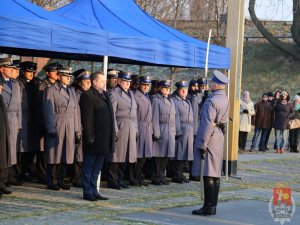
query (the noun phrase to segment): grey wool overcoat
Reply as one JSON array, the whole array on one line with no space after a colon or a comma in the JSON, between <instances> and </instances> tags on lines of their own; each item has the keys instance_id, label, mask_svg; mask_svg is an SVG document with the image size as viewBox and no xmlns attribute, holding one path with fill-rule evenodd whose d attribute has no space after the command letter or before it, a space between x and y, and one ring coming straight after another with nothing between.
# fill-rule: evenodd
<instances>
[{"instance_id":1,"label":"grey wool overcoat","mask_svg":"<svg viewBox=\"0 0 300 225\"><path fill-rule=\"evenodd\" d=\"M193 152L194 130L194 116L191 104L189 100L185 100L178 95L176 94L173 98L175 106L177 117L179 121L176 128L177 129L176 134L181 136L176 140L175 151L175 155L174 159L177 160L185 160L192 161L193 159Z\"/></svg>"},{"instance_id":2,"label":"grey wool overcoat","mask_svg":"<svg viewBox=\"0 0 300 225\"><path fill-rule=\"evenodd\" d=\"M58 81L52 86L46 89L44 95L43 104L43 108L46 131L48 133L57 133L57 137L46 137L46 144L47 164L56 164L63 163L72 164L74 160L75 142L75 132L80 132L80 128L78 118L78 102L76 98L75 90L68 86L67 92Z\"/></svg>"},{"instance_id":3,"label":"grey wool overcoat","mask_svg":"<svg viewBox=\"0 0 300 225\"><path fill-rule=\"evenodd\" d=\"M148 95L149 94L144 94L139 90L137 90L134 94L135 99L137 104L137 117L138 125L139 137L137 141L137 158L148 158L152 157L152 147L153 143L152 138L153 129L152 120L152 108L150 99Z\"/></svg>"},{"instance_id":4,"label":"grey wool overcoat","mask_svg":"<svg viewBox=\"0 0 300 225\"><path fill-rule=\"evenodd\" d=\"M11 160L11 165L13 165L17 164L17 160L18 138L19 132L22 127L22 119L21 98L21 94L20 87L19 83L15 80L12 79L10 80L11 84L11 89L6 81L3 85L3 89L1 94L3 98L3 101L6 107L7 111L8 123L10 132L9 139L10 150Z\"/></svg>"},{"instance_id":5,"label":"grey wool overcoat","mask_svg":"<svg viewBox=\"0 0 300 225\"><path fill-rule=\"evenodd\" d=\"M167 98L161 95L162 94L158 94L152 99L153 122L153 132L154 136L159 137L159 141L155 141L153 144L153 148L152 157L167 157L171 158L175 156L175 145L176 123L176 112L174 102L172 98Z\"/></svg>"},{"instance_id":6,"label":"grey wool overcoat","mask_svg":"<svg viewBox=\"0 0 300 225\"><path fill-rule=\"evenodd\" d=\"M224 90L217 90L212 93L205 101L203 106L201 110L200 123L197 133L195 146L197 151L200 149L207 149L208 153L205 160L203 175L211 177L220 177L222 168L224 147L224 135L220 128L215 125L222 123L226 123L228 119L229 115L229 103L228 99ZM200 161L200 154L197 154L198 158L195 157L194 160ZM199 173L200 173L200 168L198 169ZM198 174L193 173L194 176Z\"/></svg>"},{"instance_id":7,"label":"grey wool overcoat","mask_svg":"<svg viewBox=\"0 0 300 225\"><path fill-rule=\"evenodd\" d=\"M137 136L138 132L137 117L137 105L132 91L129 90L127 94L122 88L118 86L110 92L110 96L115 117L115 128L117 140L115 143L115 152L108 157L107 161L112 162L128 162L132 163L136 162L137 158ZM128 154L128 158L126 157Z\"/></svg>"}]
</instances>

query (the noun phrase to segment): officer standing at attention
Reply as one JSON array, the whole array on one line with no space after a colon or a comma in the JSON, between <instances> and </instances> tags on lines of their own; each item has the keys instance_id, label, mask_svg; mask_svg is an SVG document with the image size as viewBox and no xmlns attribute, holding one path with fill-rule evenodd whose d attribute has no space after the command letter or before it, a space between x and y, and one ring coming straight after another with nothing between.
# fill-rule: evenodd
<instances>
[{"instance_id":1,"label":"officer standing at attention","mask_svg":"<svg viewBox=\"0 0 300 225\"><path fill-rule=\"evenodd\" d=\"M165 81L160 81L159 85L160 89L158 94L154 97L152 101L153 123L153 145L152 158L153 164L152 179L152 184L157 185L169 185L165 178L165 173L168 161L169 158L173 158L175 155L175 145L176 123L175 118L176 114L175 105L173 100L170 96L171 80L163 80Z\"/></svg>"},{"instance_id":2,"label":"officer standing at attention","mask_svg":"<svg viewBox=\"0 0 300 225\"><path fill-rule=\"evenodd\" d=\"M12 192L5 187L6 184L8 180L8 169L10 166L10 156L9 135L9 129L8 124L6 107L3 101L1 94L3 87L2 80L0 80L0 199L2 198L2 194L11 194Z\"/></svg>"},{"instance_id":3,"label":"officer standing at attention","mask_svg":"<svg viewBox=\"0 0 300 225\"><path fill-rule=\"evenodd\" d=\"M129 179L130 183L134 183L134 168L137 158L137 151L136 146L138 134L137 115L137 105L132 91L129 90L130 87L131 75L128 73L123 72L118 74L118 86L112 91L110 93L111 100L115 116L115 124L116 136L115 151L108 159L108 187L115 189L128 188L128 185L124 183L124 180L123 180L126 168L126 163L128 163L129 169Z\"/></svg>"},{"instance_id":4,"label":"officer standing at attention","mask_svg":"<svg viewBox=\"0 0 300 225\"><path fill-rule=\"evenodd\" d=\"M107 91L108 91L112 90L117 87L118 81L118 75L120 72L119 70L113 69L109 69L107 73L107 82L106 87Z\"/></svg>"},{"instance_id":5,"label":"officer standing at attention","mask_svg":"<svg viewBox=\"0 0 300 225\"><path fill-rule=\"evenodd\" d=\"M18 83L19 82L21 93L22 102L21 100L22 112L22 129L19 134L18 153L19 155L18 160L18 164L21 168L21 179L25 181L32 181L33 173L33 165L35 154L39 149L39 144L36 140L37 133L35 117L35 105L34 86L32 81L35 75L37 68L37 64L30 61L20 62L20 75L17 79Z\"/></svg>"},{"instance_id":6,"label":"officer standing at attention","mask_svg":"<svg viewBox=\"0 0 300 225\"><path fill-rule=\"evenodd\" d=\"M91 85L91 72L84 69L81 69L76 71L73 74L76 79L77 85L75 90L76 96L78 103L79 104L81 96L83 93L90 89ZM83 159L82 144L83 143L77 143L75 147L75 156L73 165L72 182L73 186L78 188L82 187L82 181L81 171ZM78 109L78 120L81 128L81 119L80 106Z\"/></svg>"},{"instance_id":7,"label":"officer standing at attention","mask_svg":"<svg viewBox=\"0 0 300 225\"><path fill-rule=\"evenodd\" d=\"M132 77L131 78L132 80L130 86L130 90L134 93L138 90L139 86L139 75L135 74L134 74L130 76Z\"/></svg>"},{"instance_id":8,"label":"officer standing at attention","mask_svg":"<svg viewBox=\"0 0 300 225\"><path fill-rule=\"evenodd\" d=\"M210 86L212 92L205 101L202 108L200 119L200 126L197 133L196 142L196 148L200 153L200 157L205 160L203 173L204 187L204 204L202 208L193 211L192 214L204 216L216 214L216 210L220 185L220 181L223 159L225 126L229 116L229 102L225 90L226 86L228 82L228 78L222 73L218 71L214 71ZM201 159L194 159L197 160Z\"/></svg>"},{"instance_id":9,"label":"officer standing at attention","mask_svg":"<svg viewBox=\"0 0 300 225\"><path fill-rule=\"evenodd\" d=\"M136 171L135 173L136 177L137 185L147 185L143 181L143 168L147 158L152 158L152 146L153 142L152 137L153 130L152 121L152 110L150 98L148 94L150 88L151 82L151 77L147 76L141 76L139 79L139 88L134 94L135 99L137 104L137 115L138 125L139 137L137 143L137 156Z\"/></svg>"},{"instance_id":10,"label":"officer standing at attention","mask_svg":"<svg viewBox=\"0 0 300 225\"><path fill-rule=\"evenodd\" d=\"M188 90L188 82L184 80L179 81L174 85L178 88L177 89L173 97L174 102L176 111L176 134L175 157L171 162L172 177L172 181L176 183L187 183L190 181L183 175L185 163L193 160L193 153L194 125L193 110L190 102L187 98Z\"/></svg>"},{"instance_id":11,"label":"officer standing at attention","mask_svg":"<svg viewBox=\"0 0 300 225\"><path fill-rule=\"evenodd\" d=\"M62 67L62 65L56 62L48 64L42 69L44 70L46 75L46 79L41 81L37 84L37 92L38 94L34 97L38 98L36 100L37 105L36 108L38 127L38 136L40 144L40 149L37 155L36 162L36 174L37 178L40 183L46 184L46 168L45 141L45 128L43 110L43 96L46 88L53 86L57 80L58 79L57 70Z\"/></svg>"},{"instance_id":12,"label":"officer standing at attention","mask_svg":"<svg viewBox=\"0 0 300 225\"><path fill-rule=\"evenodd\" d=\"M13 73L12 78L15 79L19 76L20 65L18 64L20 64L20 60L13 60L13 65L14 65L13 69Z\"/></svg>"},{"instance_id":13,"label":"officer standing at attention","mask_svg":"<svg viewBox=\"0 0 300 225\"><path fill-rule=\"evenodd\" d=\"M73 164L74 158L75 144L80 142L81 136L80 128L78 118L78 103L74 89L69 87L72 75L71 72L71 68L67 67L62 67L58 69L58 81L52 86L46 89L44 96L43 107L46 130L46 144L45 149L47 156L47 188L51 190L58 190L61 188L65 190L69 190L71 186L64 184L65 173L66 175L67 164Z\"/></svg>"},{"instance_id":14,"label":"officer standing at attention","mask_svg":"<svg viewBox=\"0 0 300 225\"><path fill-rule=\"evenodd\" d=\"M200 104L202 100L201 93L199 93L198 84L199 83L195 80L191 80L189 84L189 93L187 97L191 103L193 111L194 117L194 140L195 142L197 132L199 125L199 115ZM193 176L192 171L193 165L194 163L198 164L201 162L195 162L191 161L189 165L189 175L190 180L196 181L200 181L200 176ZM194 155L195 153L195 147L194 149ZM200 168L200 166L197 167Z\"/></svg>"},{"instance_id":15,"label":"officer standing at attention","mask_svg":"<svg viewBox=\"0 0 300 225\"><path fill-rule=\"evenodd\" d=\"M0 59L0 78L3 83L3 89L1 94L3 98L3 101L5 105L7 110L8 122L10 133L9 137L10 153L11 157L10 158L10 163L12 167L9 168L9 183L12 185L19 186L23 184L17 180L17 174L18 170L17 165L17 148L18 142L17 140L19 131L22 127L22 117L21 100L21 96L20 85L16 80L12 79L13 73L13 69L14 65L13 65L10 57Z\"/></svg>"}]
</instances>

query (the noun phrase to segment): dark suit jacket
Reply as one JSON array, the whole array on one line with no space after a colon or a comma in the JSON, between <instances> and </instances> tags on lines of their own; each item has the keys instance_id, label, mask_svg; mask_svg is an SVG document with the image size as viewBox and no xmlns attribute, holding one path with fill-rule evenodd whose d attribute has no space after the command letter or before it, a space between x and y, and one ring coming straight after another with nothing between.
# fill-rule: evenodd
<instances>
[{"instance_id":1,"label":"dark suit jacket","mask_svg":"<svg viewBox=\"0 0 300 225\"><path fill-rule=\"evenodd\" d=\"M92 86L88 91L84 92L81 96L80 101L81 117L83 133L83 152L91 154L108 154L114 152L115 132L114 119L114 115L111 102L109 97L105 90L103 93L104 97ZM94 145L87 145L87 143L91 142L94 141Z\"/></svg>"},{"instance_id":2,"label":"dark suit jacket","mask_svg":"<svg viewBox=\"0 0 300 225\"><path fill-rule=\"evenodd\" d=\"M10 154L9 135L9 131L7 119L7 113L6 108L1 95L0 96L0 169L4 169L10 167L10 162L11 162L10 158Z\"/></svg>"}]
</instances>

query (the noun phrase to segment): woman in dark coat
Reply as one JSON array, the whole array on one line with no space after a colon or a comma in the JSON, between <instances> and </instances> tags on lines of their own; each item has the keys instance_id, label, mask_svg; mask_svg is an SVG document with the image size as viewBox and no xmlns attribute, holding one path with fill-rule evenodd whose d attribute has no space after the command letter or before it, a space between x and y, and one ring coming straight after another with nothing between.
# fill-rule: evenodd
<instances>
[{"instance_id":1,"label":"woman in dark coat","mask_svg":"<svg viewBox=\"0 0 300 225\"><path fill-rule=\"evenodd\" d=\"M295 128L297 129L291 129L289 134L290 146L290 151L292 152L299 153L298 147L300 142L300 128ZM300 121L300 93L298 93L295 97L293 104L294 106L295 111L293 116L292 119L299 119Z\"/></svg>"},{"instance_id":2,"label":"woman in dark coat","mask_svg":"<svg viewBox=\"0 0 300 225\"><path fill-rule=\"evenodd\" d=\"M284 150L286 146L288 138L288 123L292 116L294 111L294 107L293 107L292 103L289 102L290 97L287 91L282 91L280 97L280 99L275 102L274 109L274 113L275 117L274 118L274 122L273 126L274 126L277 146L276 153L284 153Z\"/></svg>"}]
</instances>

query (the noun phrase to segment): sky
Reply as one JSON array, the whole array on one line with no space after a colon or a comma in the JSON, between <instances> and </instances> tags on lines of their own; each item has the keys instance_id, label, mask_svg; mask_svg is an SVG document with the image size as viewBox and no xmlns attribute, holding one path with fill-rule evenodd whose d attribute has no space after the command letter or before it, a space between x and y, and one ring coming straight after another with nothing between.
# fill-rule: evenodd
<instances>
[{"instance_id":1,"label":"sky","mask_svg":"<svg viewBox=\"0 0 300 225\"><path fill-rule=\"evenodd\" d=\"M292 21L293 19L292 13L293 5L293 0L256 0L255 9L257 17L262 20L267 20L286 21ZM249 0L246 0L245 6L246 8L246 18L250 18L249 12L248 10Z\"/></svg>"}]
</instances>

